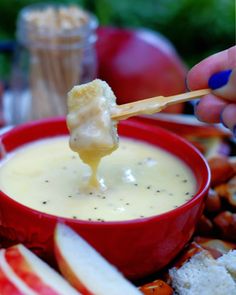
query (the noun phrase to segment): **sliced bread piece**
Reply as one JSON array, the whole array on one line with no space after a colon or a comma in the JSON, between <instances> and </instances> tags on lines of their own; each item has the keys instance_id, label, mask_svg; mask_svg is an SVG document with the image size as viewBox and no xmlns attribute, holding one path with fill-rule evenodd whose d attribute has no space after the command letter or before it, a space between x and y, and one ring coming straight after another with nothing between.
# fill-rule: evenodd
<instances>
[{"instance_id":1,"label":"sliced bread piece","mask_svg":"<svg viewBox=\"0 0 236 295\"><path fill-rule=\"evenodd\" d=\"M231 275L236 282L236 250L231 250L233 251L230 251L226 254L225 254L216 260L220 263L220 264L224 266Z\"/></svg>"},{"instance_id":2,"label":"sliced bread piece","mask_svg":"<svg viewBox=\"0 0 236 295\"><path fill-rule=\"evenodd\" d=\"M172 279L172 285L176 292L181 295L224 295L228 294L232 295L236 295L236 285L233 279L224 266L220 264L210 256L208 254L206 251L202 251L194 256L180 268L172 268L169 272Z\"/></svg>"}]
</instances>

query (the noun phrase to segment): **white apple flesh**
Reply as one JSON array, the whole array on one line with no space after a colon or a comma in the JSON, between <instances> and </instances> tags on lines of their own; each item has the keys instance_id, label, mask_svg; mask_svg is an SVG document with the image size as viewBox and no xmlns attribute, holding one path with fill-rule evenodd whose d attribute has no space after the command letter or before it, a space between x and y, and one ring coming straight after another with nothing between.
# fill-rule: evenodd
<instances>
[{"instance_id":1,"label":"white apple flesh","mask_svg":"<svg viewBox=\"0 0 236 295\"><path fill-rule=\"evenodd\" d=\"M91 246L74 231L64 224L57 224L55 232L55 254L60 269L64 277L78 290L85 295L138 295L142 294L138 289L127 280L123 276L117 269L108 262Z\"/></svg>"},{"instance_id":2,"label":"white apple flesh","mask_svg":"<svg viewBox=\"0 0 236 295\"><path fill-rule=\"evenodd\" d=\"M9 248L5 252L5 257L6 262L18 278L23 281L26 286L27 286L35 292L32 294L49 295L76 295L81 294L73 288L66 280L53 269L24 246L20 244Z\"/></svg>"}]
</instances>

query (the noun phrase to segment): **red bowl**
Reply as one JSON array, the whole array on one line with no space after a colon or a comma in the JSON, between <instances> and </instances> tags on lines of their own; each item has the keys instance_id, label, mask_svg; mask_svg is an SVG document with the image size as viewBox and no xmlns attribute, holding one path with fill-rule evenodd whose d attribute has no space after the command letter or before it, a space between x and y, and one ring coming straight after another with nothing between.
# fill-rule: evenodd
<instances>
[{"instance_id":1,"label":"red bowl","mask_svg":"<svg viewBox=\"0 0 236 295\"><path fill-rule=\"evenodd\" d=\"M196 149L183 139L163 129L130 120L119 123L119 134L144 141L164 149L181 159L191 168L195 176L197 184L196 194L192 199L183 205L166 213L152 217L145 218L128 221L110 222L103 223L77 220L50 215L29 208L15 201L0 191L0 235L7 245L15 244L21 242L49 261L53 258L53 233L55 225L58 221L66 223L74 229L82 236L113 264L117 266L128 278L135 279L143 277L159 270L168 264L180 251L190 239L194 231L196 223L202 212L204 203L204 197L207 193L209 186L210 172L207 164L203 157ZM42 138L51 137L68 133L65 120L60 118L34 122L17 127L6 133L0 138L6 152L10 152L26 143Z\"/></svg>"}]
</instances>

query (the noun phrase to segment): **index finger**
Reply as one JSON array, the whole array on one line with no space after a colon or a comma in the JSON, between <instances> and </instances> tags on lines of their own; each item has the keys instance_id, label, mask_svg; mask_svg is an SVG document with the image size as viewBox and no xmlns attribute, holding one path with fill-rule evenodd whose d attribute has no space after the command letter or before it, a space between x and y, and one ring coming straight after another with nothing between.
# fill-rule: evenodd
<instances>
[{"instance_id":1,"label":"index finger","mask_svg":"<svg viewBox=\"0 0 236 295\"><path fill-rule=\"evenodd\" d=\"M218 72L236 67L236 46L234 46L230 48L221 52L215 54L205 59L193 67L189 72L187 76L187 84L189 89L194 90L208 87L208 81L211 75L212 75Z\"/></svg>"}]
</instances>

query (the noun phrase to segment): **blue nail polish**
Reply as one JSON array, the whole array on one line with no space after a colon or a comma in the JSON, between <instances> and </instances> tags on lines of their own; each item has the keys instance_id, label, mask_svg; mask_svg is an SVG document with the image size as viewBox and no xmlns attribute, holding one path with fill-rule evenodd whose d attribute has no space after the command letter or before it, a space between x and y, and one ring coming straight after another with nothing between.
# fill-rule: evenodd
<instances>
[{"instance_id":1,"label":"blue nail polish","mask_svg":"<svg viewBox=\"0 0 236 295\"><path fill-rule=\"evenodd\" d=\"M200 103L200 99L198 99L195 103L196 108L199 104Z\"/></svg>"},{"instance_id":2,"label":"blue nail polish","mask_svg":"<svg viewBox=\"0 0 236 295\"><path fill-rule=\"evenodd\" d=\"M235 138L236 136L236 124L233 128L233 134Z\"/></svg>"},{"instance_id":3,"label":"blue nail polish","mask_svg":"<svg viewBox=\"0 0 236 295\"><path fill-rule=\"evenodd\" d=\"M194 106L194 114L198 119L197 112L197 107L200 102L200 100L196 101L196 102Z\"/></svg>"},{"instance_id":4,"label":"blue nail polish","mask_svg":"<svg viewBox=\"0 0 236 295\"><path fill-rule=\"evenodd\" d=\"M212 75L209 79L208 82L208 86L213 90L217 89L226 85L227 84L232 71L232 69L228 70L222 71Z\"/></svg>"}]
</instances>

